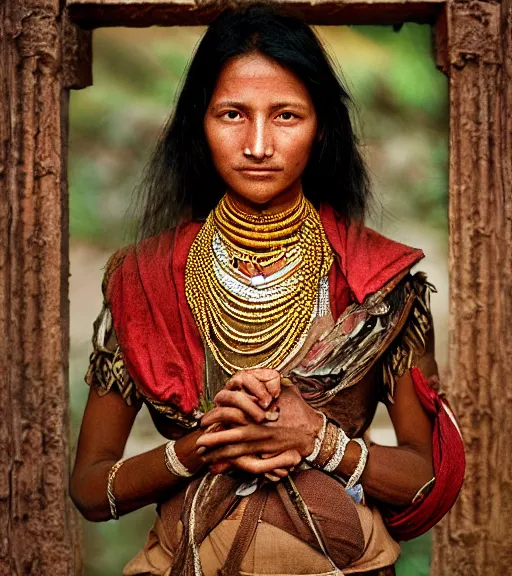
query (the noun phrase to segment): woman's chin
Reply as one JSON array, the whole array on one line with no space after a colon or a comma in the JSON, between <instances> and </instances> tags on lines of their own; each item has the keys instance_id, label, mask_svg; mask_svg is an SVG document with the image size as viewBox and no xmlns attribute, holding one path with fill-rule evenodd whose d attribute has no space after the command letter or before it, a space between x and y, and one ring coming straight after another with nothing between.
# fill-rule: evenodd
<instances>
[{"instance_id":1,"label":"woman's chin","mask_svg":"<svg viewBox=\"0 0 512 576\"><path fill-rule=\"evenodd\" d=\"M280 199L287 195L288 189L276 188L262 188L244 188L232 189L227 193L230 193L240 202L250 207L254 207L256 209L262 209L273 203L276 199Z\"/></svg>"}]
</instances>

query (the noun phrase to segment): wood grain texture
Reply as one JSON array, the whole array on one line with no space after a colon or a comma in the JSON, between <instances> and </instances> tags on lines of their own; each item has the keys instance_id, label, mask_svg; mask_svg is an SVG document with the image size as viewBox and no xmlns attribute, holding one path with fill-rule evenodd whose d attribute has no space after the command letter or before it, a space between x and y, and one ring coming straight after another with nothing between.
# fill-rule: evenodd
<instances>
[{"instance_id":1,"label":"wood grain texture","mask_svg":"<svg viewBox=\"0 0 512 576\"><path fill-rule=\"evenodd\" d=\"M467 451L467 470L464 488L453 510L435 531L432 574L451 576L510 574L512 569L512 458L509 446L512 433L512 56L512 12L508 1L502 5L492 2L459 2L449 0L445 20L441 21L438 62L450 76L450 252L450 334L448 391L461 425Z\"/></svg>"},{"instance_id":2,"label":"wood grain texture","mask_svg":"<svg viewBox=\"0 0 512 576\"><path fill-rule=\"evenodd\" d=\"M68 496L69 459L68 355L69 347L68 259L68 206L66 166L68 93L63 79L77 87L87 68L76 54L87 52L85 34L74 33L85 44L69 53L74 57L63 59L64 16L58 0L5 0L0 6L0 272L0 480L0 575L67 575L81 572L80 539L76 513ZM73 45L71 36L66 45Z\"/></svg>"},{"instance_id":3,"label":"wood grain texture","mask_svg":"<svg viewBox=\"0 0 512 576\"><path fill-rule=\"evenodd\" d=\"M114 26L145 27L155 25L163 26L184 25L206 25L228 5L229 1L209 0L66 0L72 18L83 27L90 28ZM321 25L366 24L399 24L405 22L433 23L437 15L444 5L445 0L298 0L283 0L283 4L293 8L303 15L310 24Z\"/></svg>"}]
</instances>

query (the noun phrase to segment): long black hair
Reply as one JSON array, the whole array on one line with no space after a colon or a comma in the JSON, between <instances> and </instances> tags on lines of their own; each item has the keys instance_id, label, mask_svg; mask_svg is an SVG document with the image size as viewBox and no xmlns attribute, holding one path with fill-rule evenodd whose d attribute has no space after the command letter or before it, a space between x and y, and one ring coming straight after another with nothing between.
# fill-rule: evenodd
<instances>
[{"instance_id":1,"label":"long black hair","mask_svg":"<svg viewBox=\"0 0 512 576\"><path fill-rule=\"evenodd\" d=\"M226 187L214 168L203 127L204 118L220 72L229 59L243 54L258 52L274 60L294 73L308 89L317 115L318 131L308 164L302 177L303 192L316 207L322 202L329 203L346 220L365 218L371 193L368 174L350 119L351 100L347 91L335 72L329 58L313 30L298 17L287 12L277 5L259 2L229 8L222 12L207 29L197 48L190 64L173 114L166 124L136 192L136 203L141 211L138 238L142 239L170 229L182 219L204 219L223 195Z\"/></svg>"}]
</instances>

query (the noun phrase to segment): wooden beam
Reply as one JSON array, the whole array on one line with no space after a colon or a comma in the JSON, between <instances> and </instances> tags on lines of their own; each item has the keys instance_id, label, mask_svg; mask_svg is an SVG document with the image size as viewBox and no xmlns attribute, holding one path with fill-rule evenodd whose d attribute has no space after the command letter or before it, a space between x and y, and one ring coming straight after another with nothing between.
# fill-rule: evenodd
<instances>
[{"instance_id":1,"label":"wooden beam","mask_svg":"<svg viewBox=\"0 0 512 576\"><path fill-rule=\"evenodd\" d=\"M466 446L467 464L465 485L455 507L444 521L436 528L431 572L432 576L503 575L511 573L512 553L512 454L509 447L512 434L512 84L512 9L510 0L506 0L501 4L482 1L464 2L449 0L445 18L441 18L437 32L438 63L449 75L450 97L450 195L449 212L450 328L448 393L458 416Z\"/></svg>"},{"instance_id":2,"label":"wooden beam","mask_svg":"<svg viewBox=\"0 0 512 576\"><path fill-rule=\"evenodd\" d=\"M93 28L111 26L146 27L155 25L162 26L187 25L206 25L223 9L223 2L194 0L66 0L71 18L85 28ZM321 25L373 24L378 25L400 24L404 22L433 23L445 3L445 0L312 0L283 0L283 4L289 5L302 14L310 24Z\"/></svg>"},{"instance_id":3,"label":"wooden beam","mask_svg":"<svg viewBox=\"0 0 512 576\"><path fill-rule=\"evenodd\" d=\"M3 0L0 4L0 385L0 576L28 574L64 576L82 573L78 514L68 496L70 456L69 452L68 359L69 348L67 139L69 86L80 87L90 79L90 32L79 31L69 21L58 0Z\"/></svg>"}]
</instances>

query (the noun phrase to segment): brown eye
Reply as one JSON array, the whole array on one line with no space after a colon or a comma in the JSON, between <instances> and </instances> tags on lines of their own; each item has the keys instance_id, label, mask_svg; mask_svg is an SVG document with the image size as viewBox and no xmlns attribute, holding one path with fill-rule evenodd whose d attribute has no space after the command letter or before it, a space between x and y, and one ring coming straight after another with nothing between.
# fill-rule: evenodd
<instances>
[{"instance_id":1,"label":"brown eye","mask_svg":"<svg viewBox=\"0 0 512 576\"><path fill-rule=\"evenodd\" d=\"M296 118L296 117L297 116L290 112L282 112L279 116L281 119L286 121L289 120Z\"/></svg>"},{"instance_id":2,"label":"brown eye","mask_svg":"<svg viewBox=\"0 0 512 576\"><path fill-rule=\"evenodd\" d=\"M226 117L233 120L238 118L240 116L239 112L238 112L234 110L230 110L232 111L228 111L225 115L228 116Z\"/></svg>"}]
</instances>

